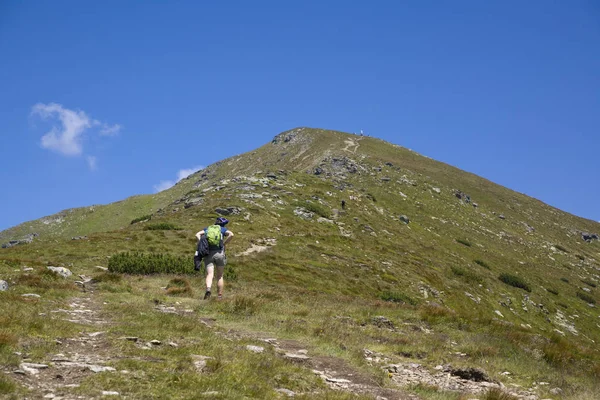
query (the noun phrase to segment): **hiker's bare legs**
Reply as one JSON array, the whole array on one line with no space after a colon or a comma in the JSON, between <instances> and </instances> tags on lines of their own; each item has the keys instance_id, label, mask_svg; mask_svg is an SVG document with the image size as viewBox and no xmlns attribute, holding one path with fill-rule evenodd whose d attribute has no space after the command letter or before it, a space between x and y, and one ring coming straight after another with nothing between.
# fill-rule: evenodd
<instances>
[{"instance_id":1,"label":"hiker's bare legs","mask_svg":"<svg viewBox=\"0 0 600 400\"><path fill-rule=\"evenodd\" d=\"M210 291L211 289L213 279L214 275L214 264L210 264L206 266L206 285L207 291Z\"/></svg>"},{"instance_id":2,"label":"hiker's bare legs","mask_svg":"<svg viewBox=\"0 0 600 400\"><path fill-rule=\"evenodd\" d=\"M224 285L224 281L223 277L224 273L224 265L221 265L216 267L216 275L217 281L218 295L222 297Z\"/></svg>"}]
</instances>

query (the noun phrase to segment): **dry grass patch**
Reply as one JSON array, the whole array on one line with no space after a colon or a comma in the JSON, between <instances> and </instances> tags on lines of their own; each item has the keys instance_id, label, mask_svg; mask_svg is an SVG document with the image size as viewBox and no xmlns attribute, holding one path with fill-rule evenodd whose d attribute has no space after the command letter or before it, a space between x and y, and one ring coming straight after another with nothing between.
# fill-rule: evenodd
<instances>
[{"instance_id":1,"label":"dry grass patch","mask_svg":"<svg viewBox=\"0 0 600 400\"><path fill-rule=\"evenodd\" d=\"M193 292L192 288L188 279L184 278L175 278L170 280L166 288L166 294L172 296L193 297Z\"/></svg>"}]
</instances>

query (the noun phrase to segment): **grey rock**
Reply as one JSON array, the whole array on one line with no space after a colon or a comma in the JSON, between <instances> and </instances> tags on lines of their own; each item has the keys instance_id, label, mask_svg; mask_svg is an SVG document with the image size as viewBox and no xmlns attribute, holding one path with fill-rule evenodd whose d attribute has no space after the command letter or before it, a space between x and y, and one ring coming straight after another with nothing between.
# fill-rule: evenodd
<instances>
[{"instance_id":1,"label":"grey rock","mask_svg":"<svg viewBox=\"0 0 600 400\"><path fill-rule=\"evenodd\" d=\"M326 380L327 382L336 383L351 383L351 381L346 379L338 378L333 378L327 377Z\"/></svg>"},{"instance_id":2,"label":"grey rock","mask_svg":"<svg viewBox=\"0 0 600 400\"><path fill-rule=\"evenodd\" d=\"M162 344L162 342L158 340L154 339L153 341L152 339L149 343L153 345L156 345L157 346Z\"/></svg>"},{"instance_id":3,"label":"grey rock","mask_svg":"<svg viewBox=\"0 0 600 400\"><path fill-rule=\"evenodd\" d=\"M563 390L560 388L554 388L549 391L549 392L554 395L558 395L562 394Z\"/></svg>"},{"instance_id":4,"label":"grey rock","mask_svg":"<svg viewBox=\"0 0 600 400\"><path fill-rule=\"evenodd\" d=\"M0 280L0 291L4 291L8 290L9 286L7 282L3 280Z\"/></svg>"},{"instance_id":5,"label":"grey rock","mask_svg":"<svg viewBox=\"0 0 600 400\"><path fill-rule=\"evenodd\" d=\"M463 379L478 382L489 382L492 380L488 376L483 370L476 368L466 368L464 369L459 368L455 369L452 369L450 372L451 375L457 376Z\"/></svg>"},{"instance_id":6,"label":"grey rock","mask_svg":"<svg viewBox=\"0 0 600 400\"><path fill-rule=\"evenodd\" d=\"M279 134L273 138L272 143L275 144L289 143L292 142L292 143L298 139L299 139L299 133L300 133L305 129L303 128L298 128L293 130L284 132Z\"/></svg>"},{"instance_id":7,"label":"grey rock","mask_svg":"<svg viewBox=\"0 0 600 400\"><path fill-rule=\"evenodd\" d=\"M387 318L383 316L376 316L372 318L372 323L376 326L380 328L395 329L395 327L392 321L391 321Z\"/></svg>"},{"instance_id":8,"label":"grey rock","mask_svg":"<svg viewBox=\"0 0 600 400\"><path fill-rule=\"evenodd\" d=\"M96 365L86 365L86 368L95 373L108 372L116 371L116 369L112 367Z\"/></svg>"},{"instance_id":9,"label":"grey rock","mask_svg":"<svg viewBox=\"0 0 600 400\"><path fill-rule=\"evenodd\" d=\"M26 293L28 294L23 294L20 296L25 297L40 298L42 297L38 294Z\"/></svg>"},{"instance_id":10,"label":"grey rock","mask_svg":"<svg viewBox=\"0 0 600 400\"><path fill-rule=\"evenodd\" d=\"M585 232L582 232L582 239L588 243L593 241L594 240L599 240L599 236L597 234L593 234Z\"/></svg>"},{"instance_id":11,"label":"grey rock","mask_svg":"<svg viewBox=\"0 0 600 400\"><path fill-rule=\"evenodd\" d=\"M317 222L322 223L334 224L334 221L323 217L319 217L317 220Z\"/></svg>"},{"instance_id":12,"label":"grey rock","mask_svg":"<svg viewBox=\"0 0 600 400\"><path fill-rule=\"evenodd\" d=\"M497 217L503 220L507 218L502 214L501 214Z\"/></svg>"},{"instance_id":13,"label":"grey rock","mask_svg":"<svg viewBox=\"0 0 600 400\"><path fill-rule=\"evenodd\" d=\"M471 203L471 199L469 195L459 190L455 190L455 192L454 193L457 198L465 202L466 203Z\"/></svg>"},{"instance_id":14,"label":"grey rock","mask_svg":"<svg viewBox=\"0 0 600 400\"><path fill-rule=\"evenodd\" d=\"M409 217L405 215L401 215L400 217L399 215L399 220L404 223L407 224L411 223L410 222L410 221Z\"/></svg>"},{"instance_id":15,"label":"grey rock","mask_svg":"<svg viewBox=\"0 0 600 400\"><path fill-rule=\"evenodd\" d=\"M296 393L288 389L282 388L278 388L274 390L279 393L280 393L289 397L293 397L297 394Z\"/></svg>"},{"instance_id":16,"label":"grey rock","mask_svg":"<svg viewBox=\"0 0 600 400\"><path fill-rule=\"evenodd\" d=\"M216 207L215 212L220 215L239 215L242 211L243 210L239 207L231 206L233 207L217 208Z\"/></svg>"},{"instance_id":17,"label":"grey rock","mask_svg":"<svg viewBox=\"0 0 600 400\"><path fill-rule=\"evenodd\" d=\"M299 217L303 219L309 220L313 218L314 214L314 213L307 210L301 207L299 207L294 210L294 214Z\"/></svg>"},{"instance_id":18,"label":"grey rock","mask_svg":"<svg viewBox=\"0 0 600 400\"><path fill-rule=\"evenodd\" d=\"M264 347L251 345L247 345L246 348L248 350L255 353L260 353L264 352Z\"/></svg>"},{"instance_id":19,"label":"grey rock","mask_svg":"<svg viewBox=\"0 0 600 400\"><path fill-rule=\"evenodd\" d=\"M300 361L305 361L310 359L311 358L306 355L302 354L290 353L285 353L284 356L286 358L295 361L295 360Z\"/></svg>"},{"instance_id":20,"label":"grey rock","mask_svg":"<svg viewBox=\"0 0 600 400\"><path fill-rule=\"evenodd\" d=\"M435 193L440 194L441 192L441 190L439 188L435 187L432 188L432 189Z\"/></svg>"},{"instance_id":21,"label":"grey rock","mask_svg":"<svg viewBox=\"0 0 600 400\"><path fill-rule=\"evenodd\" d=\"M314 171L314 175L320 175L324 173L324 170L320 167L316 167Z\"/></svg>"},{"instance_id":22,"label":"grey rock","mask_svg":"<svg viewBox=\"0 0 600 400\"><path fill-rule=\"evenodd\" d=\"M120 393L115 391L102 391L102 396L120 396Z\"/></svg>"},{"instance_id":23,"label":"grey rock","mask_svg":"<svg viewBox=\"0 0 600 400\"><path fill-rule=\"evenodd\" d=\"M44 364L36 363L31 363L23 362L25 363L21 363L20 366L22 368L24 367L38 369L44 369L48 368L48 365Z\"/></svg>"},{"instance_id":24,"label":"grey rock","mask_svg":"<svg viewBox=\"0 0 600 400\"><path fill-rule=\"evenodd\" d=\"M60 267L48 266L47 269L65 278L67 278L72 275L72 272L68 269L64 267Z\"/></svg>"},{"instance_id":25,"label":"grey rock","mask_svg":"<svg viewBox=\"0 0 600 400\"><path fill-rule=\"evenodd\" d=\"M277 179L278 177L277 175L270 173L271 174L267 174L266 177L270 179Z\"/></svg>"},{"instance_id":26,"label":"grey rock","mask_svg":"<svg viewBox=\"0 0 600 400\"><path fill-rule=\"evenodd\" d=\"M86 236L75 236L77 237L72 237L72 240L85 240L89 238Z\"/></svg>"},{"instance_id":27,"label":"grey rock","mask_svg":"<svg viewBox=\"0 0 600 400\"><path fill-rule=\"evenodd\" d=\"M392 181L391 180L391 178L387 177L383 177L382 176L381 181L386 182Z\"/></svg>"},{"instance_id":28,"label":"grey rock","mask_svg":"<svg viewBox=\"0 0 600 400\"><path fill-rule=\"evenodd\" d=\"M204 372L205 369L207 365L207 361L213 358L213 357L206 356L200 355L191 355L192 360L195 367L198 372Z\"/></svg>"}]
</instances>

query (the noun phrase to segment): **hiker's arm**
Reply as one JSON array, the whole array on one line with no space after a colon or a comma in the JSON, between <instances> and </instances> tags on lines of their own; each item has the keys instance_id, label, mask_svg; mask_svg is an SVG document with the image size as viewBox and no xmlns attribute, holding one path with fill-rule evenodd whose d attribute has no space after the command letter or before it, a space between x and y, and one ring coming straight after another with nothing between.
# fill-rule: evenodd
<instances>
[{"instance_id":1,"label":"hiker's arm","mask_svg":"<svg viewBox=\"0 0 600 400\"><path fill-rule=\"evenodd\" d=\"M231 241L234 235L231 231L227 231L225 235L226 236L224 241L223 244L224 245Z\"/></svg>"},{"instance_id":2,"label":"hiker's arm","mask_svg":"<svg viewBox=\"0 0 600 400\"><path fill-rule=\"evenodd\" d=\"M198 240L200 240L202 236L203 235L205 234L204 230L200 230L202 231L197 232L195 236L196 236Z\"/></svg>"}]
</instances>

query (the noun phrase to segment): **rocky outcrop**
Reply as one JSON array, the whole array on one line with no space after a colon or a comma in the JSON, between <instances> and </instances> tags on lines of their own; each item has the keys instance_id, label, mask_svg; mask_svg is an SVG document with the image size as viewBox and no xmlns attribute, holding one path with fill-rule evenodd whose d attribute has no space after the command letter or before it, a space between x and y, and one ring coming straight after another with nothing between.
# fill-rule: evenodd
<instances>
[{"instance_id":1,"label":"rocky outcrop","mask_svg":"<svg viewBox=\"0 0 600 400\"><path fill-rule=\"evenodd\" d=\"M67 278L72 275L72 272L68 269L64 267L60 267L48 266L47 269L65 278Z\"/></svg>"},{"instance_id":2,"label":"rocky outcrop","mask_svg":"<svg viewBox=\"0 0 600 400\"><path fill-rule=\"evenodd\" d=\"M7 282L3 280L0 280L0 291L4 291L8 290L8 286L9 287Z\"/></svg>"},{"instance_id":3,"label":"rocky outcrop","mask_svg":"<svg viewBox=\"0 0 600 400\"><path fill-rule=\"evenodd\" d=\"M582 232L582 239L587 242L589 243L593 241L594 240L599 240L599 238L598 234L593 234L585 232Z\"/></svg>"},{"instance_id":4,"label":"rocky outcrop","mask_svg":"<svg viewBox=\"0 0 600 400\"><path fill-rule=\"evenodd\" d=\"M471 203L471 197L467 194L459 190L455 190L454 193L457 198L468 204Z\"/></svg>"},{"instance_id":5,"label":"rocky outcrop","mask_svg":"<svg viewBox=\"0 0 600 400\"><path fill-rule=\"evenodd\" d=\"M294 142L298 139L299 135L304 129L305 128L297 128L292 130L281 133L275 136L272 141L272 144L292 143Z\"/></svg>"},{"instance_id":6,"label":"rocky outcrop","mask_svg":"<svg viewBox=\"0 0 600 400\"><path fill-rule=\"evenodd\" d=\"M31 233L27 235L22 239L16 240L12 240L7 243L2 244L1 248L9 248L18 245L27 244L32 243L35 238L39 236L37 233Z\"/></svg>"},{"instance_id":7,"label":"rocky outcrop","mask_svg":"<svg viewBox=\"0 0 600 400\"><path fill-rule=\"evenodd\" d=\"M215 209L215 212L220 215L238 215L242 212L242 208L235 206L231 206L229 207L221 208L219 207Z\"/></svg>"},{"instance_id":8,"label":"rocky outcrop","mask_svg":"<svg viewBox=\"0 0 600 400\"><path fill-rule=\"evenodd\" d=\"M327 157L313 170L313 174L318 175L324 175L330 177L343 177L347 173L353 174L358 173L365 169L355 161L348 157L344 156L345 157Z\"/></svg>"}]
</instances>

